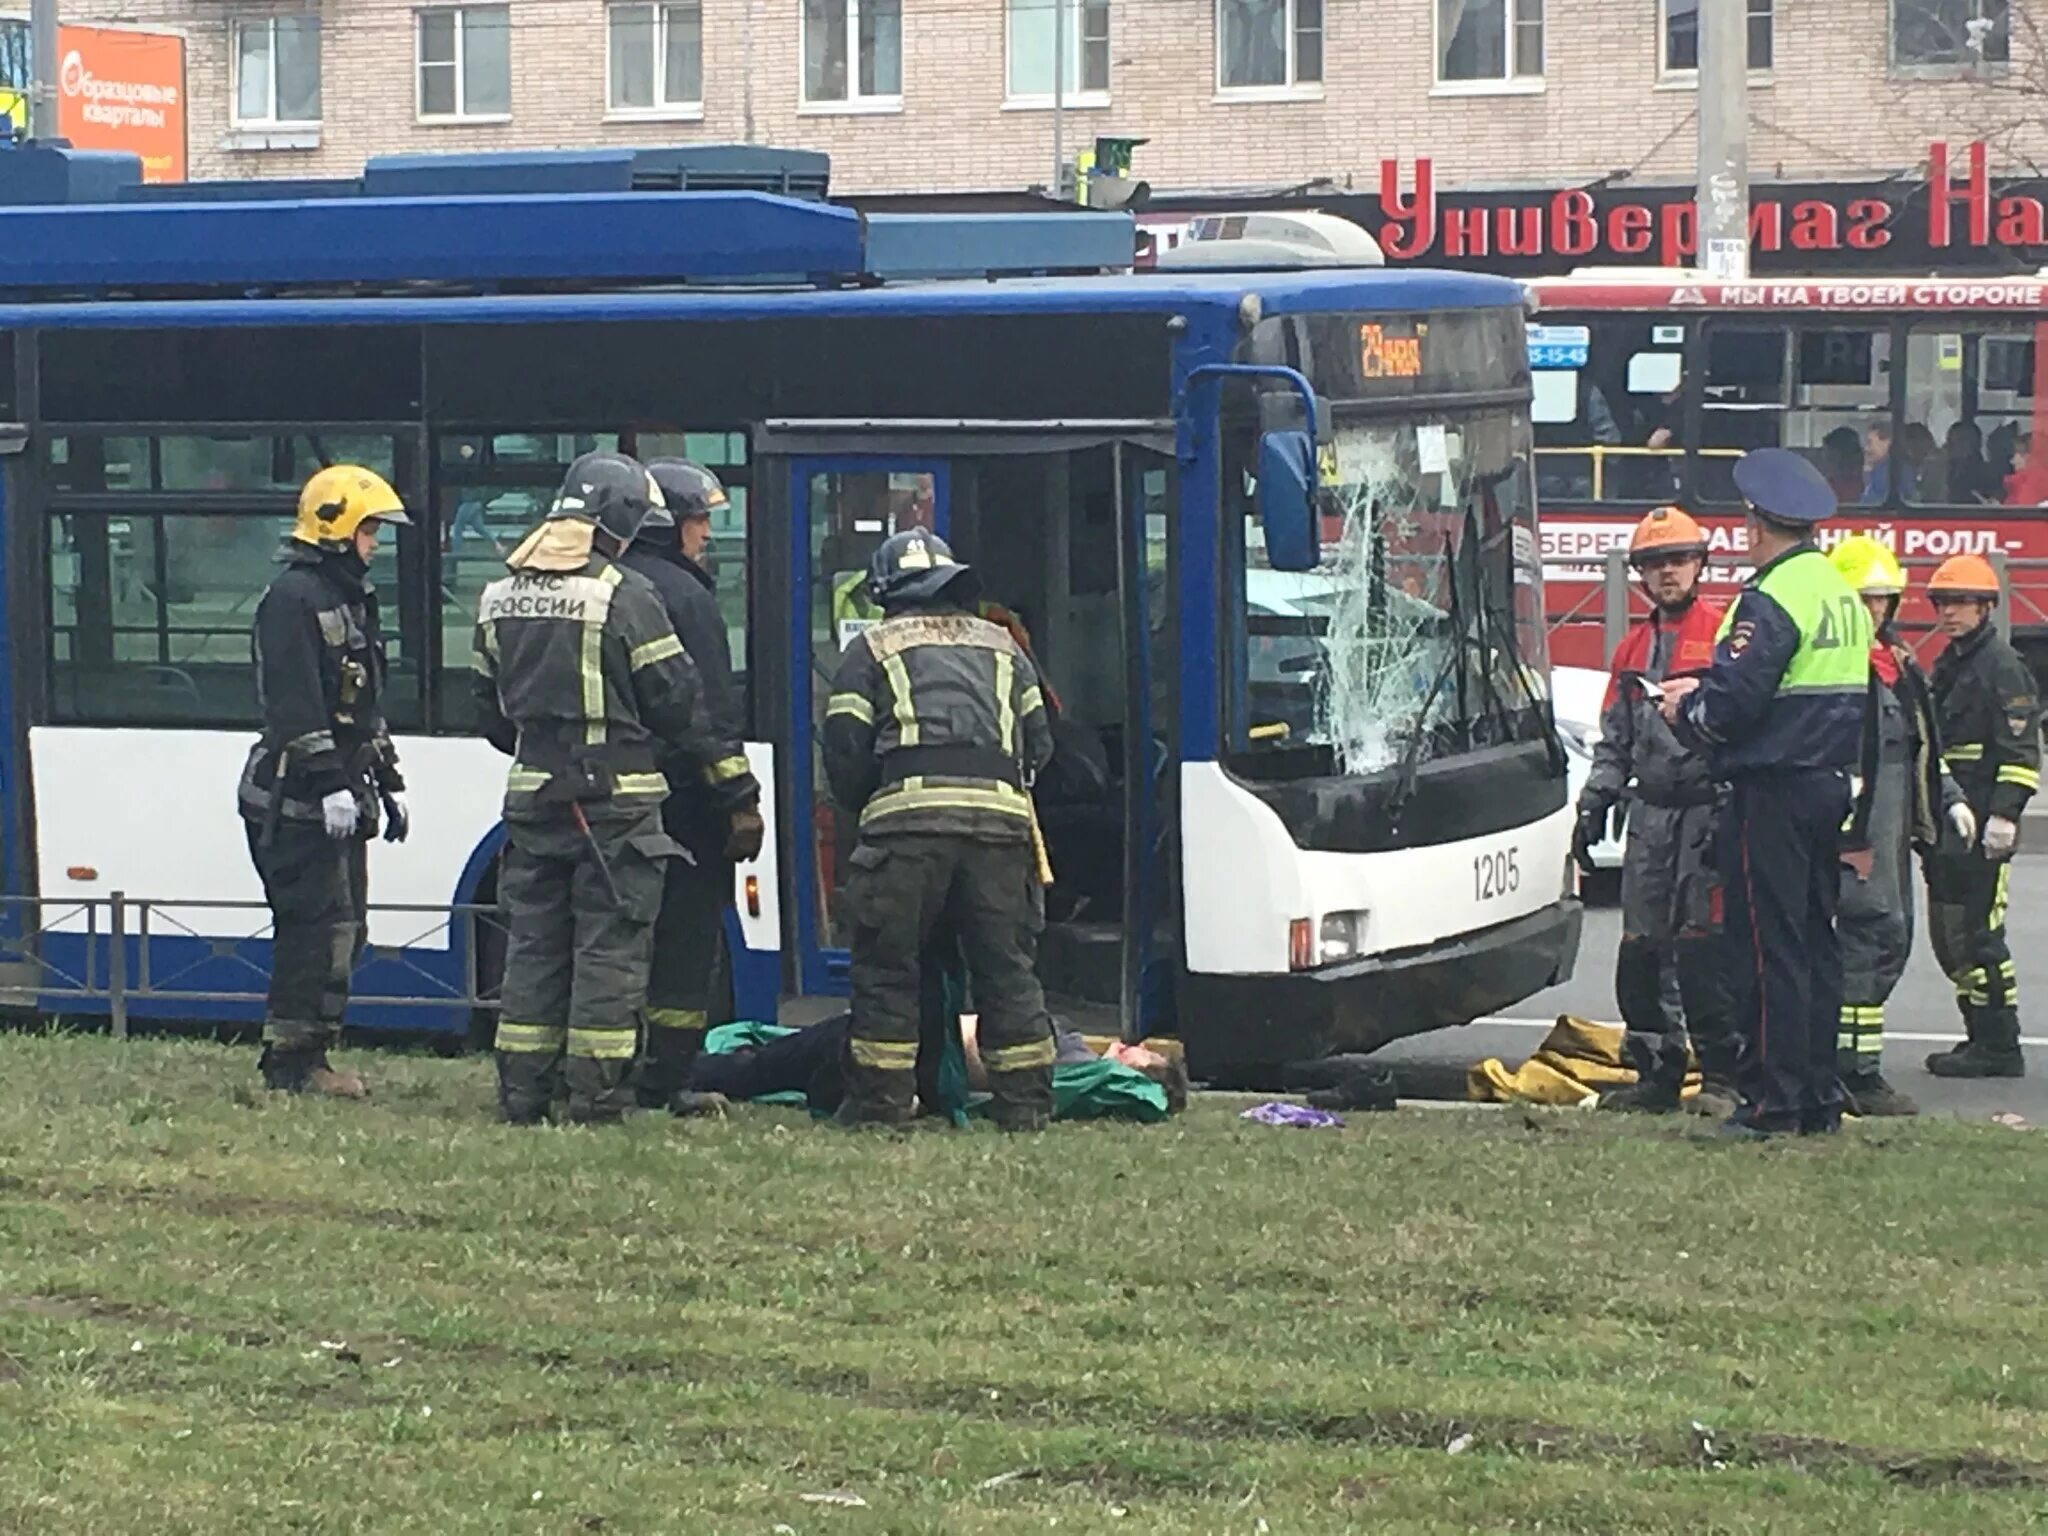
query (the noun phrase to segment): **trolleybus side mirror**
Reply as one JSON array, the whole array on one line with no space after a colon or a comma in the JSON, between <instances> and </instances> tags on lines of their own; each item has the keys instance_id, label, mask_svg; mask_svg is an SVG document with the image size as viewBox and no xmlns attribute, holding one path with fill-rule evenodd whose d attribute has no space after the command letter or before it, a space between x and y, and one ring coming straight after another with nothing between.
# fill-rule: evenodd
<instances>
[{"instance_id":1,"label":"trolleybus side mirror","mask_svg":"<svg viewBox=\"0 0 2048 1536\"><path fill-rule=\"evenodd\" d=\"M1310 571L1317 567L1320 554L1320 532L1316 504L1319 479L1313 435L1300 429L1265 432L1260 438L1256 486L1256 508L1264 531L1267 560L1272 569L1284 571Z\"/></svg>"}]
</instances>

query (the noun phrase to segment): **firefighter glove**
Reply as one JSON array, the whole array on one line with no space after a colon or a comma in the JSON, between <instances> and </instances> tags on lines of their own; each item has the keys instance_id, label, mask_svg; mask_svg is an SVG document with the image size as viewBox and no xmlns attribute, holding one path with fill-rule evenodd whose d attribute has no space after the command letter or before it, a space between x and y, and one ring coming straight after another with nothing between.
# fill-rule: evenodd
<instances>
[{"instance_id":1,"label":"firefighter glove","mask_svg":"<svg viewBox=\"0 0 2048 1536\"><path fill-rule=\"evenodd\" d=\"M1998 816L1991 816L1984 825L1982 846L1986 856L1995 860L2001 860L2011 856L2017 845L2019 830L2014 820Z\"/></svg>"},{"instance_id":2,"label":"firefighter glove","mask_svg":"<svg viewBox=\"0 0 2048 1536\"><path fill-rule=\"evenodd\" d=\"M730 813L728 837L724 852L729 861L737 863L749 862L757 858L764 845L765 823L757 807L749 806Z\"/></svg>"},{"instance_id":3,"label":"firefighter glove","mask_svg":"<svg viewBox=\"0 0 2048 1536\"><path fill-rule=\"evenodd\" d=\"M345 840L354 836L359 822L360 811L354 792L345 788L326 794L321 803L325 832L331 839Z\"/></svg>"},{"instance_id":4,"label":"firefighter glove","mask_svg":"<svg viewBox=\"0 0 2048 1536\"><path fill-rule=\"evenodd\" d=\"M1977 829L1975 814L1967 802L1959 801L1948 808L1947 818L1965 848L1975 840Z\"/></svg>"},{"instance_id":5,"label":"firefighter glove","mask_svg":"<svg viewBox=\"0 0 2048 1536\"><path fill-rule=\"evenodd\" d=\"M1605 839L1611 807L1602 801L1581 802L1572 845L1572 856L1581 868L1590 871L1593 867L1591 859L1591 847Z\"/></svg>"},{"instance_id":6,"label":"firefighter glove","mask_svg":"<svg viewBox=\"0 0 2048 1536\"><path fill-rule=\"evenodd\" d=\"M389 843L398 844L405 842L410 830L409 810L402 795L394 791L386 791L381 794L382 805L385 813L384 840Z\"/></svg>"}]
</instances>

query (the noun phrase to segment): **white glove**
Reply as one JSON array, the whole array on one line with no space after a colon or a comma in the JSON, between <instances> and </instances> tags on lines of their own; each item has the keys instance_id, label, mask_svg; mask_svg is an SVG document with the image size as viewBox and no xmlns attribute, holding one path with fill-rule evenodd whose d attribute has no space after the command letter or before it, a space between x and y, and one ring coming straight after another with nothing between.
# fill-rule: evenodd
<instances>
[{"instance_id":1,"label":"white glove","mask_svg":"<svg viewBox=\"0 0 2048 1536\"><path fill-rule=\"evenodd\" d=\"M1988 818L1983 829L1982 847L1987 857L1997 860L2009 857L2016 848L2019 832L2017 824L2008 818L1993 816Z\"/></svg>"},{"instance_id":2,"label":"white glove","mask_svg":"<svg viewBox=\"0 0 2048 1536\"><path fill-rule=\"evenodd\" d=\"M1950 807L1947 813L1947 819L1966 847L1975 840L1977 826L1974 812L1967 802L1959 801Z\"/></svg>"},{"instance_id":3,"label":"white glove","mask_svg":"<svg viewBox=\"0 0 2048 1536\"><path fill-rule=\"evenodd\" d=\"M354 794L351 790L343 789L329 793L321 802L325 830L330 839L345 840L355 835L359 819L359 808Z\"/></svg>"}]
</instances>

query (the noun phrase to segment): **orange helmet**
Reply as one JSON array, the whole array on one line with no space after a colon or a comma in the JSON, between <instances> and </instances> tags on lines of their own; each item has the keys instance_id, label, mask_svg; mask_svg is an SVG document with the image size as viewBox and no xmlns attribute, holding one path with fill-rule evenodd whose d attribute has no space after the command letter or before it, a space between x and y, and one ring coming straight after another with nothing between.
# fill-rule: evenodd
<instances>
[{"instance_id":1,"label":"orange helmet","mask_svg":"<svg viewBox=\"0 0 2048 1536\"><path fill-rule=\"evenodd\" d=\"M1999 579L1990 562L1977 554L1964 554L1951 557L1942 563L1933 574L1928 589L1930 599L1938 601L1945 598L1962 599L1978 599L1995 603L2001 596Z\"/></svg>"},{"instance_id":2,"label":"orange helmet","mask_svg":"<svg viewBox=\"0 0 2048 1536\"><path fill-rule=\"evenodd\" d=\"M1630 563L1634 565L1653 555L1695 553L1704 559L1708 552L1708 537L1695 519L1677 506L1662 506L1652 510L1639 522L1631 537L1628 554Z\"/></svg>"}]
</instances>

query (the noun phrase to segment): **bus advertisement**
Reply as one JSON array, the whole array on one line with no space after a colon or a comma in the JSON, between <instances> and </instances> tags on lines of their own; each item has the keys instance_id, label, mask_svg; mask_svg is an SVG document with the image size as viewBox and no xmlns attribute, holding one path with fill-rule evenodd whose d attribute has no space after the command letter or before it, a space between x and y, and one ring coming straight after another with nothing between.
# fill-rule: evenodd
<instances>
[{"instance_id":1,"label":"bus advertisement","mask_svg":"<svg viewBox=\"0 0 2048 1536\"><path fill-rule=\"evenodd\" d=\"M582 451L692 455L724 477L732 503L714 530L717 577L770 831L763 859L738 870L728 928L733 1016L771 1019L784 996L845 993L848 963L838 894L852 835L818 772L816 728L847 631L840 608L879 542L903 526L939 529L1023 623L1062 705L1062 748L1037 795L1055 874L1038 961L1055 1006L1098 1028L1180 1035L1196 1071L1218 1082L1484 1015L1569 975L1577 945L1564 756L1551 720L1524 292L1500 277L1416 271L1133 274L1130 218L1080 212L973 219L870 214L760 190L680 191L682 150L374 161L358 185L126 190L48 206L0 207L0 607L0 807L15 1000L53 1012L105 1011L116 965L134 1013L229 1021L257 1015L269 947L233 793L256 713L247 628L301 480L326 462L362 462L394 482L414 515L378 572L390 638L390 716L409 782L414 835L370 850L373 910L357 1025L459 1032L488 1013L503 946L491 938L504 760L471 733L469 659L477 597ZM1322 464L1323 546L1302 485L1295 527L1276 466L1300 443Z\"/></svg>"}]
</instances>

